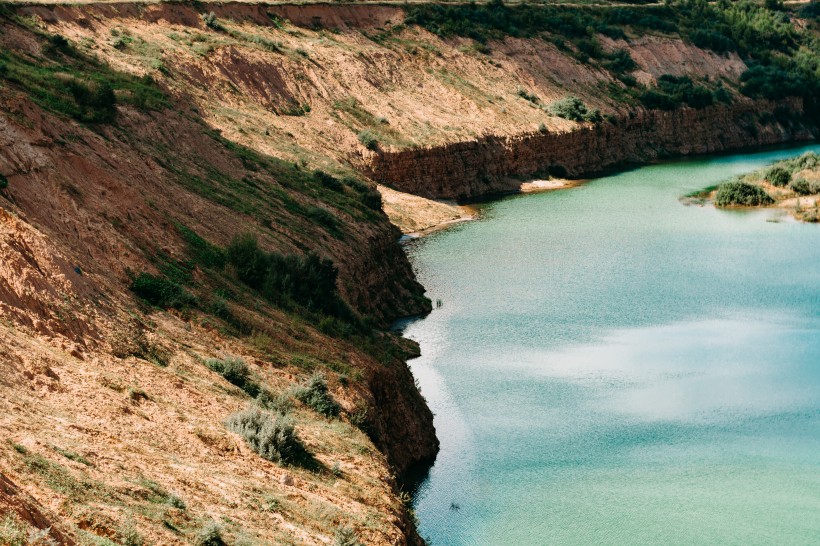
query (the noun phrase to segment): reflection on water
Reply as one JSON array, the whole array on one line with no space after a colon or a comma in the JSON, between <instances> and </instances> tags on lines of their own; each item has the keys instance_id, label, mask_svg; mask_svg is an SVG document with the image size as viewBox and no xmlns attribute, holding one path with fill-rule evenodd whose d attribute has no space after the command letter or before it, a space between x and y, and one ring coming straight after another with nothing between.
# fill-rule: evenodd
<instances>
[{"instance_id":1,"label":"reflection on water","mask_svg":"<svg viewBox=\"0 0 820 546\"><path fill-rule=\"evenodd\" d=\"M408 247L415 266L431 297L444 303L427 318L407 326L406 335L420 342L424 356L410 363L434 412L443 450L415 497L422 533L435 544L611 544L816 543L820 537L820 305L820 227L811 225L766 222L772 211L732 212L680 205L678 196L803 150L795 150L671 163L633 170L566 191L510 198L484 206L483 220L437 234Z\"/></svg>"}]
</instances>

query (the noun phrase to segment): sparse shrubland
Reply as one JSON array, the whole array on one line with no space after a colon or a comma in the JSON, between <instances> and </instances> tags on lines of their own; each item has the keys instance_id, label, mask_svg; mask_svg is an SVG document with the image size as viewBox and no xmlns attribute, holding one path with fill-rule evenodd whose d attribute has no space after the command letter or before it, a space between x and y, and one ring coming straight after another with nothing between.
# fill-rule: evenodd
<instances>
[{"instance_id":1,"label":"sparse shrubland","mask_svg":"<svg viewBox=\"0 0 820 546\"><path fill-rule=\"evenodd\" d=\"M0 543L4 546L57 546L57 542L51 535L49 529L45 529L41 530L29 525L23 521L12 512L6 514L0 522Z\"/></svg>"},{"instance_id":2,"label":"sparse shrubland","mask_svg":"<svg viewBox=\"0 0 820 546\"><path fill-rule=\"evenodd\" d=\"M820 89L820 78L816 60L820 52L820 43L808 32L797 28L792 24L788 13L779 6L766 5L748 0L730 2L726 0L710 3L705 0L673 0L662 5L634 7L588 7L524 4L506 5L500 0L494 0L485 4L422 4L409 7L406 23L419 25L441 36L464 36L482 43L507 37L537 37L553 43L561 49L579 57L582 62L596 63L620 77L634 68L634 61L623 51L604 52L596 37L599 33L616 39L647 31L676 34L700 47L720 53L735 52L750 62L750 69L743 75L741 91L748 96L774 99L789 96L803 96L815 109ZM698 108L711 104L714 89L681 81L666 80L657 86L636 90L637 96L649 108L671 109L683 104ZM800 8L800 15L816 20L816 9L811 4ZM613 98L628 100L634 93L621 90ZM724 101L727 97L721 93L717 100Z\"/></svg>"}]
</instances>

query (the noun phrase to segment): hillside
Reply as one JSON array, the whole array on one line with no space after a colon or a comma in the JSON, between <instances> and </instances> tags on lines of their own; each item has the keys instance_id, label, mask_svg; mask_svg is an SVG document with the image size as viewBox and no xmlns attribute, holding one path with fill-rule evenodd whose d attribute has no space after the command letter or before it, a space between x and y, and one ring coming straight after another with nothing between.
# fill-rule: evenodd
<instances>
[{"instance_id":1,"label":"hillside","mask_svg":"<svg viewBox=\"0 0 820 546\"><path fill-rule=\"evenodd\" d=\"M365 544L405 544L419 541L401 489L400 474L435 457L438 446L431 415L406 363L419 348L386 330L394 319L432 309L398 242L400 232L383 212L376 182L386 185L385 207L408 232L459 217L458 209L417 197L458 199L517 189L526 178L585 174L636 160L814 138L817 133L817 12L809 9L710 6L695 2L665 6L560 7L472 5L184 3L101 2L80 5L55 4L0 5L0 344L2 425L6 440L0 446L0 512L14 513L1 526L7 538L33 524L64 544L184 544L217 530L228 544L324 544L353 535ZM278 433L267 452L231 417L256 403ZM715 9L710 26L695 24Z\"/></svg>"}]
</instances>

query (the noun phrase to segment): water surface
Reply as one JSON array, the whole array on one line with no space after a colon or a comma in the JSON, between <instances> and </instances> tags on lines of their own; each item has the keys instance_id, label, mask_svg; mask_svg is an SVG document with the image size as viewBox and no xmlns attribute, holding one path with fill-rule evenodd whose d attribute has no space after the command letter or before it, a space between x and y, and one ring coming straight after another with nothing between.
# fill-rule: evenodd
<instances>
[{"instance_id":1,"label":"water surface","mask_svg":"<svg viewBox=\"0 0 820 546\"><path fill-rule=\"evenodd\" d=\"M674 162L635 169L563 191L516 196L482 206L482 218L409 244L408 250L419 277L433 300L442 299L442 307L406 328L405 335L420 342L423 356L410 363L434 414L442 451L415 499L421 534L435 545L658 544L820 544L820 226L795 223L773 211L740 212L680 204L678 197L723 179L820 146Z\"/></svg>"}]
</instances>

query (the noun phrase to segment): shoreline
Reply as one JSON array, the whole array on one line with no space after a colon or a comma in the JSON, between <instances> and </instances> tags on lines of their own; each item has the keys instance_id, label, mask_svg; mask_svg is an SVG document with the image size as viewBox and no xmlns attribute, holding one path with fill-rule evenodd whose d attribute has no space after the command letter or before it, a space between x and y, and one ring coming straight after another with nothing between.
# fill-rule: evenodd
<instances>
[{"instance_id":1,"label":"shoreline","mask_svg":"<svg viewBox=\"0 0 820 546\"><path fill-rule=\"evenodd\" d=\"M797 222L810 223L820 223L820 156L815 152L807 152L793 158L779 161L747 174L725 180L716 185L707 187L680 198L681 204L703 206L710 205L717 209L734 210L761 210L778 211L781 217L787 217ZM719 194L726 187L722 205L718 205ZM781 218L772 218L766 221L779 222Z\"/></svg>"}]
</instances>

